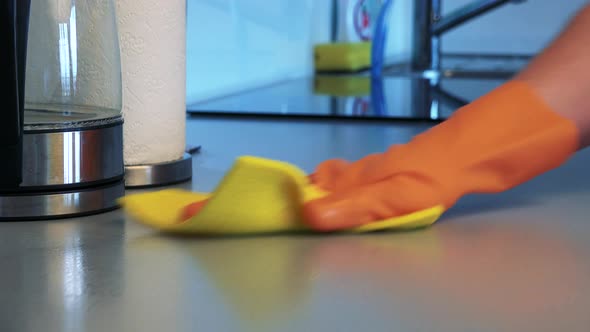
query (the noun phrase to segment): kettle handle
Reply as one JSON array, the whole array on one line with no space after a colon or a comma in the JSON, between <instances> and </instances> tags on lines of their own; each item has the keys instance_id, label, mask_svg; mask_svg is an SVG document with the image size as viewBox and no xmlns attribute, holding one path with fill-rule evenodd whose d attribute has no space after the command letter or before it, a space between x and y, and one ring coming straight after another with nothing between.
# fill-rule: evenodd
<instances>
[{"instance_id":1,"label":"kettle handle","mask_svg":"<svg viewBox=\"0 0 590 332\"><path fill-rule=\"evenodd\" d=\"M26 69L27 59L28 40L29 28L29 23L31 0L16 0L17 5L16 10L16 32L17 36L16 40L17 52L17 68L19 95L19 117L21 125L21 132L24 125L25 94Z\"/></svg>"},{"instance_id":2,"label":"kettle handle","mask_svg":"<svg viewBox=\"0 0 590 332\"><path fill-rule=\"evenodd\" d=\"M30 0L4 0L0 5L0 43L5 51L0 52L0 93L5 104L0 111L0 189L11 189L20 185L22 181L22 163L23 155L22 147L24 120L24 106L25 100L24 96L26 69L26 60L30 4Z\"/></svg>"}]
</instances>

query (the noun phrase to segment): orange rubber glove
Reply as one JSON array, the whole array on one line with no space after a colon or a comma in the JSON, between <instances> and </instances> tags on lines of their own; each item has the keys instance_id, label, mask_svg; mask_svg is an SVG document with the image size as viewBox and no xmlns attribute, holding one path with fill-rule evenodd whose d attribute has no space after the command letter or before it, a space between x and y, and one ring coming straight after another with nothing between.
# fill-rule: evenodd
<instances>
[{"instance_id":1,"label":"orange rubber glove","mask_svg":"<svg viewBox=\"0 0 590 332\"><path fill-rule=\"evenodd\" d=\"M315 173L311 175L312 182L332 194L324 198L307 203L304 208L305 221L315 230L332 231L344 229L414 212L441 204L448 209L463 196L470 193L495 193L504 191L516 186L560 165L576 152L579 146L579 133L574 123L554 112L525 82L511 81L459 110L449 119L416 137L406 144L393 146L384 153L371 155L352 163L341 160L329 160L319 165Z\"/></svg>"}]
</instances>

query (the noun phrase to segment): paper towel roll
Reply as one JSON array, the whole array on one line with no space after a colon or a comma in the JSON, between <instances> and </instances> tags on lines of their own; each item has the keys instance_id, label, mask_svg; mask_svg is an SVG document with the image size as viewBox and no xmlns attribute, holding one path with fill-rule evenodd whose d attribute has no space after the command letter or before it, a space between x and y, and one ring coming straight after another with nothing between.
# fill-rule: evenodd
<instances>
[{"instance_id":1,"label":"paper towel roll","mask_svg":"<svg viewBox=\"0 0 590 332\"><path fill-rule=\"evenodd\" d=\"M117 0L117 11L122 58L124 135L125 165L151 164L181 159L185 149L186 101L186 55L186 0Z\"/></svg>"}]
</instances>

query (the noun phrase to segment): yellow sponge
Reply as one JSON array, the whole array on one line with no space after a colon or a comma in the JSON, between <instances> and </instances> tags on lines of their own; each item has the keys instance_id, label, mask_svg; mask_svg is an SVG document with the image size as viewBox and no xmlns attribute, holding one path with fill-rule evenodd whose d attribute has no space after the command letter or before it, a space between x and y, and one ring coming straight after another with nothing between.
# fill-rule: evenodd
<instances>
[{"instance_id":1,"label":"yellow sponge","mask_svg":"<svg viewBox=\"0 0 590 332\"><path fill-rule=\"evenodd\" d=\"M369 68L371 65L371 42L362 42L360 43L339 43L319 44L314 47L314 62L316 71L340 71L353 72Z\"/></svg>"},{"instance_id":2,"label":"yellow sponge","mask_svg":"<svg viewBox=\"0 0 590 332\"><path fill-rule=\"evenodd\" d=\"M312 231L302 222L301 209L305 201L322 197L328 194L309 183L306 175L300 169L287 163L254 157L245 156L239 158L213 193L199 193L180 190L168 190L130 195L121 199L120 202L124 209L135 221L167 233L210 235L258 234L282 232L307 232ZM408 215L394 218L347 230L347 232L368 232L389 229L411 229L429 226L438 220L444 211L443 207L439 206ZM181 216L186 205L207 199L207 203L197 215L188 220L182 220Z\"/></svg>"}]
</instances>

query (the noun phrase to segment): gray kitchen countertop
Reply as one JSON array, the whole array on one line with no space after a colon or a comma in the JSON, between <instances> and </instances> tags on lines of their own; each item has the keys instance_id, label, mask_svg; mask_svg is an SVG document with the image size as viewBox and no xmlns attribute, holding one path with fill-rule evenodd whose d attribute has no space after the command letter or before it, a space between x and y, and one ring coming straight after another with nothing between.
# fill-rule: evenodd
<instances>
[{"instance_id":1,"label":"gray kitchen countertop","mask_svg":"<svg viewBox=\"0 0 590 332\"><path fill-rule=\"evenodd\" d=\"M121 211L78 219L0 224L0 332L19 331L329 331L435 331L439 332L490 331L590 331L590 320L590 152L582 152L564 166L505 194L467 197L430 229L412 232L349 236L280 236L213 239L180 239L161 235L126 219ZM187 124L187 142L204 146L202 152L194 157L194 180L179 187L205 191L212 190L237 156L248 154L293 162L308 171L325 158L341 157L355 159L403 141L427 127L417 124L329 122L193 118Z\"/></svg>"}]
</instances>

